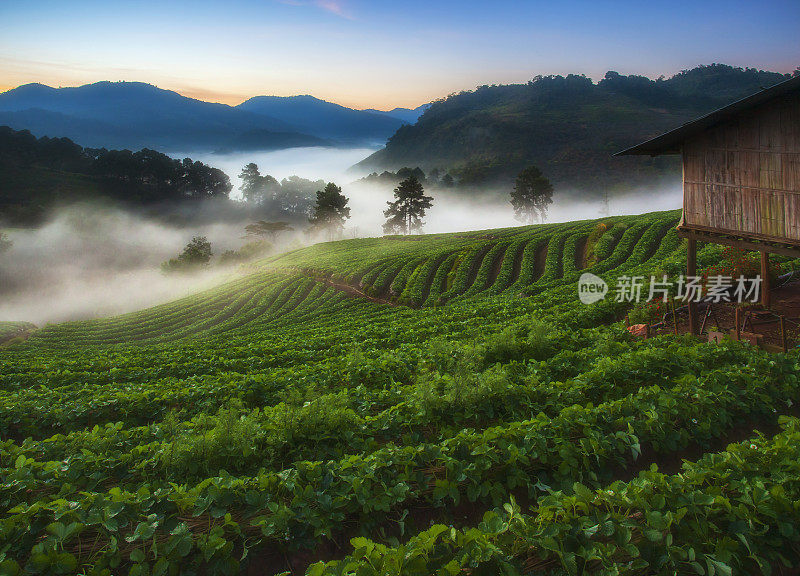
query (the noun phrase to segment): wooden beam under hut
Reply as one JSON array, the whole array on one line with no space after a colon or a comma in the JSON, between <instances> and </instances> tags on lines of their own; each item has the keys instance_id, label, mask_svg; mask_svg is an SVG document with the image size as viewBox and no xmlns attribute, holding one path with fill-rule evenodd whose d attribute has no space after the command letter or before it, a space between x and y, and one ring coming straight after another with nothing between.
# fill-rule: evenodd
<instances>
[{"instance_id":1,"label":"wooden beam under hut","mask_svg":"<svg viewBox=\"0 0 800 576\"><path fill-rule=\"evenodd\" d=\"M769 254L765 251L761 251L761 302L765 309L769 309L771 304L771 287Z\"/></svg>"},{"instance_id":2,"label":"wooden beam under hut","mask_svg":"<svg viewBox=\"0 0 800 576\"><path fill-rule=\"evenodd\" d=\"M684 238L730 246L744 250L771 253L787 256L794 258L800 258L800 244L795 244L787 242L763 241L758 241L741 237L731 233L719 232L713 232L709 230L702 230L694 228L682 227L678 227L677 232L679 237Z\"/></svg>"}]
</instances>

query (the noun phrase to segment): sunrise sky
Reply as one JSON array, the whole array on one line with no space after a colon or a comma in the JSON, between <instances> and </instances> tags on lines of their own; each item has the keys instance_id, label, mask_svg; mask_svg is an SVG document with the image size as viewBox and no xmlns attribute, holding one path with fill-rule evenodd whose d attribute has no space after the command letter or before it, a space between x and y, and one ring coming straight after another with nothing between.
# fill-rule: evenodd
<instances>
[{"instance_id":1,"label":"sunrise sky","mask_svg":"<svg viewBox=\"0 0 800 576\"><path fill-rule=\"evenodd\" d=\"M308 94L358 108L414 107L450 93L483 84L524 82L536 75L580 73L599 80L608 69L654 77L713 62L790 72L800 65L800 0L700 1L507 1L475 2L448 0L230 0L223 2L173 0L112 2L108 0L36 1L0 0L0 91L33 81L60 87L106 80L144 81L199 99L236 104L252 96Z\"/></svg>"}]
</instances>

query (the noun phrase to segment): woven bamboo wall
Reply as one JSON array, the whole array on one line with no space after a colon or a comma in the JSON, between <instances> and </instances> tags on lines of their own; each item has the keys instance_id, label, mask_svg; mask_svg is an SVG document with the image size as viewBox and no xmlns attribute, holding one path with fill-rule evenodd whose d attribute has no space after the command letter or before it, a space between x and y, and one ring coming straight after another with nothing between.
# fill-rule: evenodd
<instances>
[{"instance_id":1,"label":"woven bamboo wall","mask_svg":"<svg viewBox=\"0 0 800 576\"><path fill-rule=\"evenodd\" d=\"M771 101L745 113L735 120L710 130L702 136L685 143L683 151L684 181L684 222L685 226L739 233L744 237L800 242L800 92Z\"/></svg>"}]
</instances>

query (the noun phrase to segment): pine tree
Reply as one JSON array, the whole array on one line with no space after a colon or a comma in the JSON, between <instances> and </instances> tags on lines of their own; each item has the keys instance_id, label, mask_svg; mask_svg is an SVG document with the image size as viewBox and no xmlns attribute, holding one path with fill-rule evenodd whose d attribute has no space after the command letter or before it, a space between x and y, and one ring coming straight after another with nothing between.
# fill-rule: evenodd
<instances>
[{"instance_id":1,"label":"pine tree","mask_svg":"<svg viewBox=\"0 0 800 576\"><path fill-rule=\"evenodd\" d=\"M316 203L313 209L313 212L309 219L313 229L327 232L329 240L331 240L342 231L345 221L350 218L350 208L346 206L350 200L342 194L342 189L331 182L326 185L324 189L316 192Z\"/></svg>"},{"instance_id":2,"label":"pine tree","mask_svg":"<svg viewBox=\"0 0 800 576\"><path fill-rule=\"evenodd\" d=\"M242 183L239 188L242 193L244 200L249 203L256 203L260 200L261 176L258 166L254 163L249 163L244 167L239 175L242 181Z\"/></svg>"},{"instance_id":3,"label":"pine tree","mask_svg":"<svg viewBox=\"0 0 800 576\"><path fill-rule=\"evenodd\" d=\"M245 201L250 204L262 204L268 200L275 200L280 193L281 189L280 183L272 175L261 175L257 164L253 163L248 163L242 170L239 176L242 180L242 184L239 188Z\"/></svg>"},{"instance_id":4,"label":"pine tree","mask_svg":"<svg viewBox=\"0 0 800 576\"><path fill-rule=\"evenodd\" d=\"M424 223L422 219L425 215L426 210L432 206L433 197L425 196L423 186L417 178L412 175L401 182L394 191L395 202L387 202L389 208L383 212L387 219L383 227L384 234L394 233L408 234L414 231L420 230Z\"/></svg>"}]
</instances>

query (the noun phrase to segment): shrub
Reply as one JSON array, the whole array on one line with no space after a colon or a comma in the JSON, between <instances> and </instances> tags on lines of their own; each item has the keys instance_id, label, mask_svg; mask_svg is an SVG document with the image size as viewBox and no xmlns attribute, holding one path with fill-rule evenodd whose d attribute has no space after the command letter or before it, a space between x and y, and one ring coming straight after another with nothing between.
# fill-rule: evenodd
<instances>
[{"instance_id":1,"label":"shrub","mask_svg":"<svg viewBox=\"0 0 800 576\"><path fill-rule=\"evenodd\" d=\"M169 260L161 265L162 271L166 273L183 272L192 270L208 266L213 255L210 243L204 235L203 237L193 237L191 241L187 244L183 251L177 258Z\"/></svg>"},{"instance_id":2,"label":"shrub","mask_svg":"<svg viewBox=\"0 0 800 576\"><path fill-rule=\"evenodd\" d=\"M526 359L543 360L551 356L556 349L557 341L560 334L558 330L548 323L534 320L516 326L512 326L493 336L489 337L484 345L483 359L486 366L501 362Z\"/></svg>"}]
</instances>

